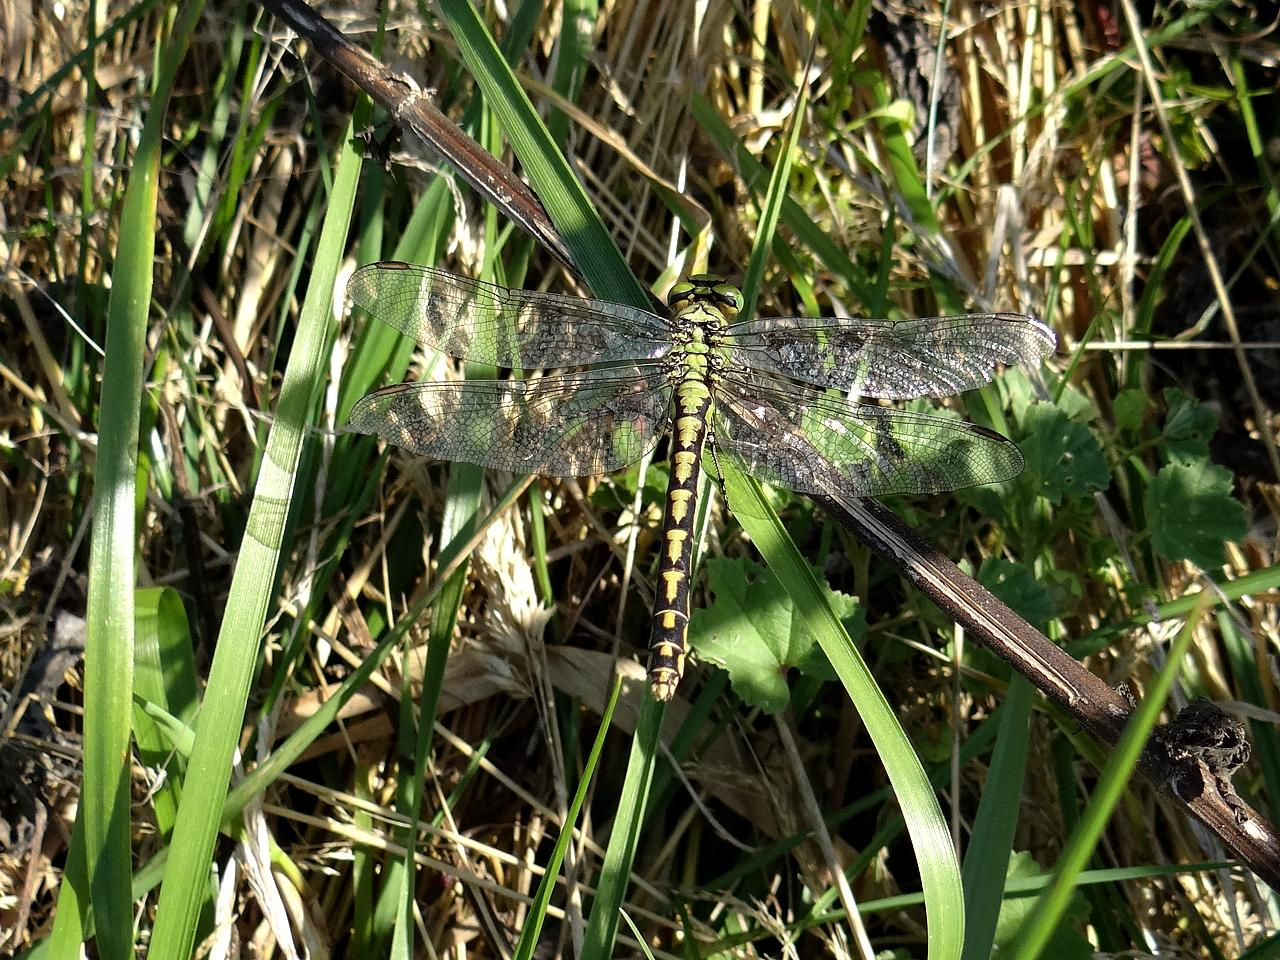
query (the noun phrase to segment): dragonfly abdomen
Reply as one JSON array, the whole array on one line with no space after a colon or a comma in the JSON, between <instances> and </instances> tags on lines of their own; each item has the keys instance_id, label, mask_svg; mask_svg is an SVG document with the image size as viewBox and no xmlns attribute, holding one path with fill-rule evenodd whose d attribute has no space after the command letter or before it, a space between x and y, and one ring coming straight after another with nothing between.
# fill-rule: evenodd
<instances>
[{"instance_id":1,"label":"dragonfly abdomen","mask_svg":"<svg viewBox=\"0 0 1280 960\"><path fill-rule=\"evenodd\" d=\"M694 526L703 447L706 439L711 398L704 373L691 371L676 387L676 413L673 420L671 463L649 652L649 678L654 697L660 701L670 700L675 694L683 671L690 609L690 579L694 542Z\"/></svg>"}]
</instances>

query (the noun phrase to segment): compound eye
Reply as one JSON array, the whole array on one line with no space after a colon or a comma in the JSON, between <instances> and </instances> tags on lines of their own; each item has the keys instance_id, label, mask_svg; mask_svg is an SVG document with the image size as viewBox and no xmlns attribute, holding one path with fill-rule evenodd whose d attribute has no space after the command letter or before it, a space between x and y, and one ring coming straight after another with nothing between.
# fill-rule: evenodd
<instances>
[{"instance_id":1,"label":"compound eye","mask_svg":"<svg viewBox=\"0 0 1280 960\"><path fill-rule=\"evenodd\" d=\"M735 287L729 284L717 284L713 291L724 305L735 314L739 312L743 305L743 297L740 291Z\"/></svg>"},{"instance_id":2,"label":"compound eye","mask_svg":"<svg viewBox=\"0 0 1280 960\"><path fill-rule=\"evenodd\" d=\"M682 302L689 299L695 289L695 285L687 281L681 281L674 286L669 293L667 301L669 307L675 307Z\"/></svg>"}]
</instances>

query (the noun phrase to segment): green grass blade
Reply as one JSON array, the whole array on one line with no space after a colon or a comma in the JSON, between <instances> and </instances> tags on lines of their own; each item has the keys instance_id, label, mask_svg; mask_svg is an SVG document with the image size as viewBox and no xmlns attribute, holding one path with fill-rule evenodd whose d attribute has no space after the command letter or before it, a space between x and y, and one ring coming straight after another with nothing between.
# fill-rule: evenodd
<instances>
[{"instance_id":1,"label":"green grass blade","mask_svg":"<svg viewBox=\"0 0 1280 960\"><path fill-rule=\"evenodd\" d=\"M652 696L646 695L642 700L624 782L609 842L601 868L596 893L583 943L582 960L608 960L614 956L618 924L643 823L645 806L650 791L665 709Z\"/></svg>"},{"instance_id":2,"label":"green grass blade","mask_svg":"<svg viewBox=\"0 0 1280 960\"><path fill-rule=\"evenodd\" d=\"M770 176L761 212L761 216L742 286L743 300L741 315L749 317L754 315L758 290L763 277L781 213L787 197L787 186L799 144L799 137L809 105L808 88L802 84L779 153L778 160ZM806 75L813 58L812 49L805 67Z\"/></svg>"},{"instance_id":3,"label":"green grass blade","mask_svg":"<svg viewBox=\"0 0 1280 960\"><path fill-rule=\"evenodd\" d=\"M198 704L198 687L186 612L176 591L168 588L151 588L137 591L136 603L137 641L136 691L138 700L158 707L187 726L193 723ZM172 750L169 739L140 705L135 703L134 714L135 737L141 762L165 775L152 800L157 825L164 836L170 837L186 771L186 759Z\"/></svg>"},{"instance_id":4,"label":"green grass blade","mask_svg":"<svg viewBox=\"0 0 1280 960\"><path fill-rule=\"evenodd\" d=\"M1097 784L1090 802L1057 863L1053 883L1041 895L1035 908L1008 951L1009 960L1030 960L1039 957L1065 912L1078 877L1087 864L1113 810L1127 787L1140 753L1156 723L1208 604L1205 590L1200 604L1193 610L1169 651L1166 663L1150 684L1125 730Z\"/></svg>"},{"instance_id":5,"label":"green grass blade","mask_svg":"<svg viewBox=\"0 0 1280 960\"><path fill-rule=\"evenodd\" d=\"M130 743L132 716L137 455L143 370L151 293L159 174L168 107L176 75L203 5L196 3L185 7L164 50L159 79L131 166L121 214L120 241L112 271L94 489L94 513L86 621L84 774L81 798L83 838L99 956L119 959L132 955L133 912L128 889L132 870L130 803ZM68 925L81 913L68 903ZM69 925L62 936L72 936Z\"/></svg>"},{"instance_id":6,"label":"green grass blade","mask_svg":"<svg viewBox=\"0 0 1280 960\"><path fill-rule=\"evenodd\" d=\"M597 296L646 308L650 305L647 293L635 278L609 232L547 129L507 64L473 4L466 0L442 0L440 6L466 63L503 128L545 208L572 253L576 263Z\"/></svg>"},{"instance_id":7,"label":"green grass blade","mask_svg":"<svg viewBox=\"0 0 1280 960\"><path fill-rule=\"evenodd\" d=\"M1034 703L1034 688L1022 677L1014 675L1002 708L998 737L972 830L962 870L966 910L964 960L989 960L1002 904L1004 885L1025 783L1029 719Z\"/></svg>"},{"instance_id":8,"label":"green grass blade","mask_svg":"<svg viewBox=\"0 0 1280 960\"><path fill-rule=\"evenodd\" d=\"M899 111L890 109L892 101L886 82L881 80L871 85L876 99L875 121L884 145L891 185L897 190L912 218L914 228L928 235L938 235L940 226L923 177L915 157L904 118Z\"/></svg>"},{"instance_id":9,"label":"green grass blade","mask_svg":"<svg viewBox=\"0 0 1280 960\"><path fill-rule=\"evenodd\" d=\"M573 829L580 814L601 756L621 689L621 678L617 677L601 719L601 723L555 846L549 858L514 955L515 960L532 960L564 857L573 836Z\"/></svg>"},{"instance_id":10,"label":"green grass blade","mask_svg":"<svg viewBox=\"0 0 1280 960\"><path fill-rule=\"evenodd\" d=\"M885 767L914 846L928 917L929 957L960 957L963 938L963 896L959 867L944 818L931 785L912 746L866 664L826 599L819 583L774 514L764 518L768 508L755 481L725 469L725 480L730 503L748 504L743 521L757 547L793 599L809 630L815 635L857 709Z\"/></svg>"},{"instance_id":11,"label":"green grass blade","mask_svg":"<svg viewBox=\"0 0 1280 960\"><path fill-rule=\"evenodd\" d=\"M41 943L30 955L37 956L43 953L53 957L67 957L80 956L83 942L91 935L94 928L92 916L88 913L89 889L83 822L85 807L81 804L78 811L65 866L62 884L59 889L57 907L52 931L47 941Z\"/></svg>"},{"instance_id":12,"label":"green grass blade","mask_svg":"<svg viewBox=\"0 0 1280 960\"><path fill-rule=\"evenodd\" d=\"M190 956L218 825L225 800L233 752L241 730L250 687L257 666L261 635L285 544L285 531L303 446L326 375L333 332L330 308L336 274L345 244L360 165L347 130L297 332L283 380L275 420L269 436L212 666L183 798L175 829L168 869L160 893L151 952L156 959L183 960Z\"/></svg>"},{"instance_id":13,"label":"green grass blade","mask_svg":"<svg viewBox=\"0 0 1280 960\"><path fill-rule=\"evenodd\" d=\"M800 245L809 250L831 271L839 277L868 309L878 301L873 289L845 251L821 230L806 211L791 198L783 197L782 222L795 234ZM691 109L702 131L739 172L748 188L754 190L767 179L764 165L747 150L709 101L695 93L691 99Z\"/></svg>"},{"instance_id":14,"label":"green grass blade","mask_svg":"<svg viewBox=\"0 0 1280 960\"><path fill-rule=\"evenodd\" d=\"M583 80L589 65L592 37L599 10L598 0L565 0L562 13L564 25L559 38L559 47L552 87L566 100L572 102L576 100L582 88ZM554 109L548 119L548 127L556 144L563 144L569 128L569 118L562 110Z\"/></svg>"},{"instance_id":15,"label":"green grass blade","mask_svg":"<svg viewBox=\"0 0 1280 960\"><path fill-rule=\"evenodd\" d=\"M400 842L406 852L400 861L388 864L382 895L384 902L395 905L395 926L392 949L392 957L411 958L414 931L413 909L417 886L411 881L415 871L416 825L421 814L423 782L429 769L435 719L451 643L468 580L469 564L464 562L441 584L440 595L432 607L427 652L416 721L413 708L414 702L409 676L406 670L401 695L401 727L399 732L402 756L413 756L415 775L401 777L402 784L397 794L397 808L410 824L401 831ZM476 523L483 489L483 469L469 464L453 464L451 470L440 536L443 541L468 538Z\"/></svg>"}]
</instances>

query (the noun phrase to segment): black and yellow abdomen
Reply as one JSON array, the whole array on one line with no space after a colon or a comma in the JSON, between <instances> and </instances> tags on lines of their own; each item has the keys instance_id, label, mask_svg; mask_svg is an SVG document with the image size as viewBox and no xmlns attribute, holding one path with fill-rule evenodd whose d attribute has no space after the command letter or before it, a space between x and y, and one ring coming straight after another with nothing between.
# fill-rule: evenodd
<instances>
[{"instance_id":1,"label":"black and yellow abdomen","mask_svg":"<svg viewBox=\"0 0 1280 960\"><path fill-rule=\"evenodd\" d=\"M725 325L739 312L742 294L715 276L696 276L674 288L670 297L677 349L673 354L678 366L670 459L671 463L649 651L649 680L654 697L661 702L673 698L683 672L690 612L692 564L695 542L695 518L702 461L716 377L722 359L717 347Z\"/></svg>"},{"instance_id":2,"label":"black and yellow abdomen","mask_svg":"<svg viewBox=\"0 0 1280 960\"><path fill-rule=\"evenodd\" d=\"M670 480L668 486L649 652L649 679L655 699L665 701L673 697L683 671L689 617L695 518L703 448L707 432L707 420L711 398L704 381L686 380L678 386L676 398L677 411L673 424Z\"/></svg>"}]
</instances>

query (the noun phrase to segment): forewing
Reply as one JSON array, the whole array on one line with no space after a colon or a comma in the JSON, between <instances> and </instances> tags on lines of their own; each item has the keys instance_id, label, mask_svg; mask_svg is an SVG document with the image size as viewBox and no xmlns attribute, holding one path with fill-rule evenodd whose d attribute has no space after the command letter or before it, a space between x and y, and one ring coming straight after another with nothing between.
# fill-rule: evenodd
<instances>
[{"instance_id":1,"label":"forewing","mask_svg":"<svg viewBox=\"0 0 1280 960\"><path fill-rule=\"evenodd\" d=\"M652 450L667 424L672 391L669 377L660 365L649 364L527 380L479 380L401 384L382 389L363 397L352 411L348 426L357 432L372 434L420 455L510 471L555 476L582 476L616 471Z\"/></svg>"},{"instance_id":2,"label":"forewing","mask_svg":"<svg viewBox=\"0 0 1280 960\"><path fill-rule=\"evenodd\" d=\"M727 336L737 361L759 369L864 396L892 399L951 395L978 387L992 378L998 364L1036 363L1055 349L1056 336L1048 326L1032 317L1007 312L893 321L850 318L759 318L732 325Z\"/></svg>"},{"instance_id":3,"label":"forewing","mask_svg":"<svg viewBox=\"0 0 1280 960\"><path fill-rule=\"evenodd\" d=\"M363 266L354 272L347 290L352 301L378 319L427 346L456 357L508 368L532 369L658 358L671 348L671 335L665 321L656 315L621 304L513 289L458 276L438 269L388 260Z\"/></svg>"},{"instance_id":4,"label":"forewing","mask_svg":"<svg viewBox=\"0 0 1280 960\"><path fill-rule=\"evenodd\" d=\"M1023 459L1015 444L990 430L965 422L852 402L764 375L733 374L723 378L716 388L716 412L713 427L716 448L747 472L766 482L804 492L856 497L911 493L932 493L1006 480L1022 472Z\"/></svg>"}]
</instances>

